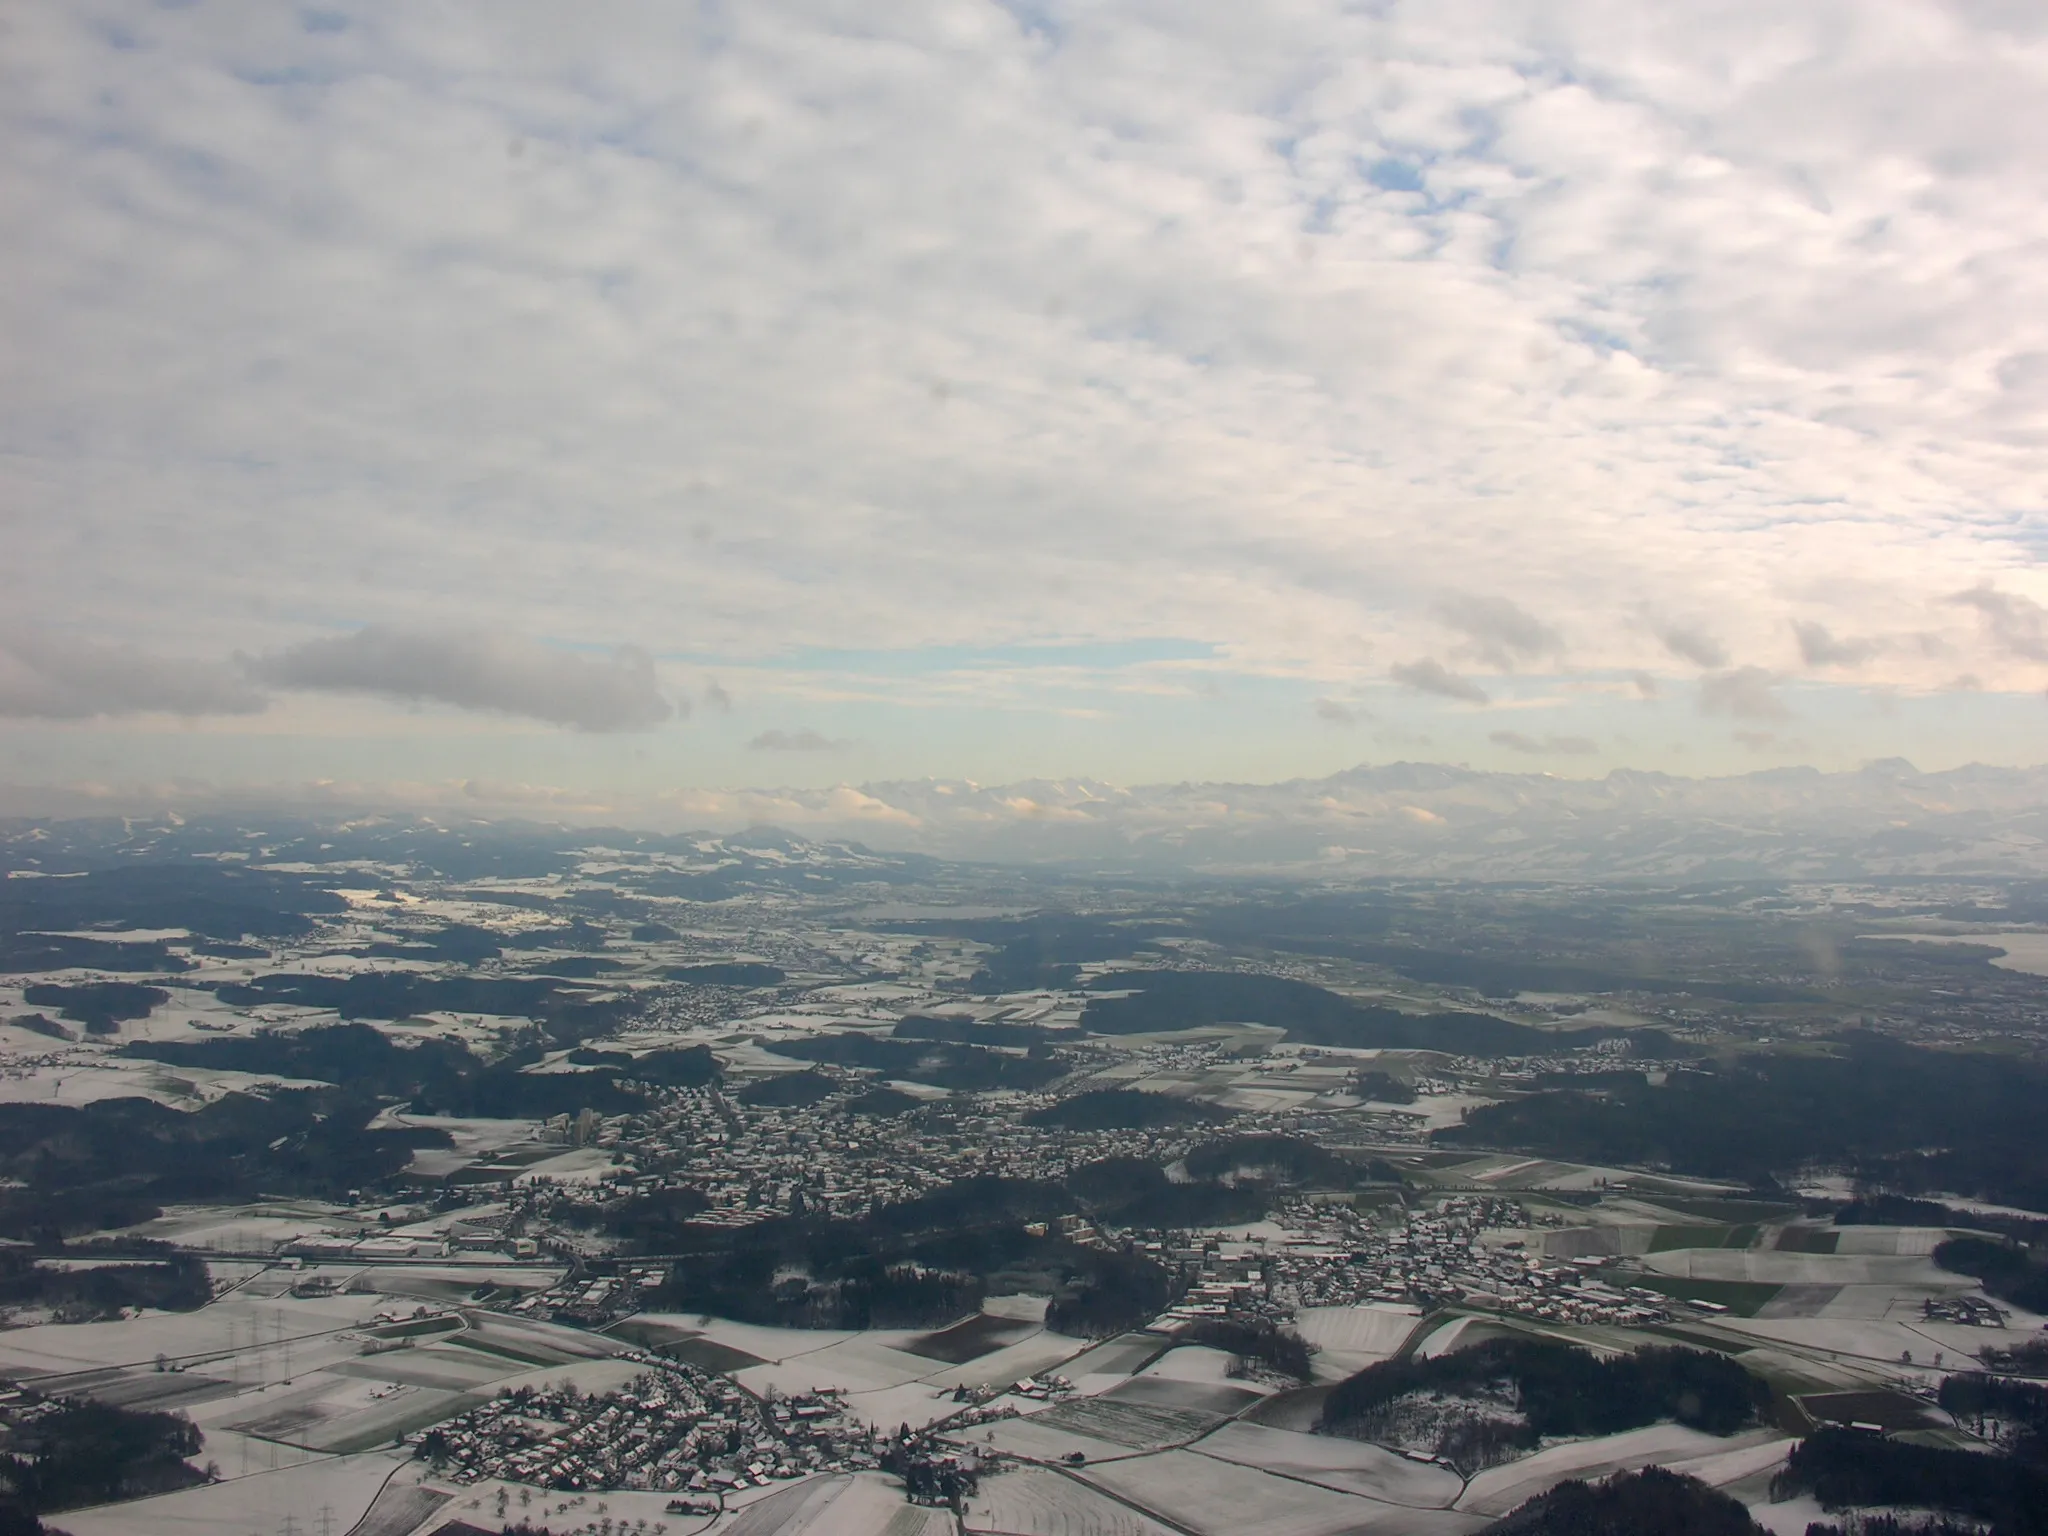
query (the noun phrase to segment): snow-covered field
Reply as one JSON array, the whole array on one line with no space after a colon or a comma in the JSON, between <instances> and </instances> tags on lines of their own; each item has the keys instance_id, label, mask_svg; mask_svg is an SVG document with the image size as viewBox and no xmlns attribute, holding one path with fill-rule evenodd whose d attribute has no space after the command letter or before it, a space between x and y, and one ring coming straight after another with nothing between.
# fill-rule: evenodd
<instances>
[{"instance_id":1,"label":"snow-covered field","mask_svg":"<svg viewBox=\"0 0 2048 1536\"><path fill-rule=\"evenodd\" d=\"M1498 1518L1563 1479L1600 1477L1617 1471L1689 1461L1725 1469L1732 1464L1719 1459L1731 1452L1762 1446L1775 1446L1777 1456L1790 1444L1776 1430L1762 1430L1724 1439L1668 1422L1607 1437L1552 1445L1529 1456L1476 1474L1457 1503L1458 1509ZM1732 1472L1729 1482L1747 1472Z\"/></svg>"},{"instance_id":2,"label":"snow-covered field","mask_svg":"<svg viewBox=\"0 0 2048 1536\"><path fill-rule=\"evenodd\" d=\"M60 1523L73 1536L224 1536L228 1533L274 1531L285 1513L292 1514L300 1530L318 1531L323 1510L333 1531L347 1531L361 1518L389 1477L410 1459L398 1453L376 1453L318 1460L276 1471L92 1510L67 1512Z\"/></svg>"},{"instance_id":3,"label":"snow-covered field","mask_svg":"<svg viewBox=\"0 0 2048 1536\"><path fill-rule=\"evenodd\" d=\"M1056 1472L1029 1467L1012 1469L984 1480L966 1510L964 1526L969 1533L991 1533L995 1536L1174 1536L1172 1529L1118 1503L1076 1479Z\"/></svg>"},{"instance_id":4,"label":"snow-covered field","mask_svg":"<svg viewBox=\"0 0 2048 1536\"><path fill-rule=\"evenodd\" d=\"M1736 1249L1679 1249L1645 1255L1644 1266L1654 1273L1681 1278L1742 1281L1777 1284L1883 1285L1967 1289L1970 1283L1936 1266L1930 1257L1918 1256L1811 1254Z\"/></svg>"},{"instance_id":5,"label":"snow-covered field","mask_svg":"<svg viewBox=\"0 0 2048 1536\"><path fill-rule=\"evenodd\" d=\"M1320 1352L1314 1360L1318 1380L1336 1380L1392 1356L1415 1328L1421 1316L1419 1309L1407 1305L1374 1303L1351 1306L1312 1307L1299 1309L1293 1327Z\"/></svg>"},{"instance_id":6,"label":"snow-covered field","mask_svg":"<svg viewBox=\"0 0 2048 1536\"><path fill-rule=\"evenodd\" d=\"M1385 1502L1420 1508L1449 1508L1463 1491L1463 1480L1444 1467L1414 1461L1378 1446L1340 1438L1231 1422L1191 1447L1201 1454L1237 1464L1283 1474L1327 1487Z\"/></svg>"},{"instance_id":7,"label":"snow-covered field","mask_svg":"<svg viewBox=\"0 0 2048 1536\"><path fill-rule=\"evenodd\" d=\"M1445 1509L1424 1509L1376 1501L1187 1451L1166 1451L1138 1458L1076 1469L1075 1475L1136 1506L1200 1536L1243 1536L1254 1529L1261 1536L1350 1536L1354 1533L1465 1533L1482 1527L1484 1518Z\"/></svg>"}]
</instances>

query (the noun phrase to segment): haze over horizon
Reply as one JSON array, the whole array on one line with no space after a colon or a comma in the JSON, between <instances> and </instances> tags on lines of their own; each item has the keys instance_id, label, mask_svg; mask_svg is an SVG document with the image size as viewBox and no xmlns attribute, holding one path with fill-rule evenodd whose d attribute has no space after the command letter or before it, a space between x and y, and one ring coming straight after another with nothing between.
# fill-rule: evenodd
<instances>
[{"instance_id":1,"label":"haze over horizon","mask_svg":"<svg viewBox=\"0 0 2048 1536\"><path fill-rule=\"evenodd\" d=\"M343 4L305 9L38 0L0 21L0 204L11 228L0 337L0 810L234 796L350 785L369 803L672 807L686 788L802 791L925 779L1277 784L1400 759L1590 780L1622 766L1702 778L1905 757L1923 769L2047 763L2048 313L2037 278L2047 232L2048 12L1996 0L1714 7L1297 4L1263 8L933 0L880 14L837 5L441 9Z\"/></svg>"}]
</instances>

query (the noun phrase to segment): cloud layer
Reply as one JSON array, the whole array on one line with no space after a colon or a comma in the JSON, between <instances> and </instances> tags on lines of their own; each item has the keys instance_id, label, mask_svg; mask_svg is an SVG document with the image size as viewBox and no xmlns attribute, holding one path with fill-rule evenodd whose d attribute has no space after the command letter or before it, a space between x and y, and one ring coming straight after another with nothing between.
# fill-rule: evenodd
<instances>
[{"instance_id":1,"label":"cloud layer","mask_svg":"<svg viewBox=\"0 0 2048 1536\"><path fill-rule=\"evenodd\" d=\"M924 0L856 14L826 0L709 8L339 5L315 13L107 0L25 0L0 51L0 211L11 233L0 321L0 610L27 633L91 637L0 652L0 713L59 721L258 712L266 688L485 709L601 734L659 725L689 690L743 762L763 705L862 745L891 737L860 710L1017 711L1122 722L1093 763L1107 772L1147 750L1170 700L1195 741L1243 736L1258 687L1279 688L1305 736L1338 737L1312 700L1415 734L1471 705L1550 709L1509 734L1597 741L1601 754L1700 752L1798 705L1802 733L1840 740L1810 697L1825 688L1936 695L1966 679L2009 703L2017 743L2048 679L2047 309L2037 276L2048 223L2048 26L2037 7L1917 0L1529 7L1518 0L1154 4ZM962 657L1052 643L1126 659L1093 667L896 666L884 653ZM1595 712L1606 688L1659 724L1631 734ZM259 656L253 673L162 657ZM393 733L437 725L394 709Z\"/></svg>"},{"instance_id":2,"label":"cloud layer","mask_svg":"<svg viewBox=\"0 0 2048 1536\"><path fill-rule=\"evenodd\" d=\"M70 720L155 713L184 716L253 714L267 708L267 699L233 668L221 663L176 660L149 656L134 647L20 631L0 630L0 718Z\"/></svg>"},{"instance_id":3,"label":"cloud layer","mask_svg":"<svg viewBox=\"0 0 2048 1536\"><path fill-rule=\"evenodd\" d=\"M747 742L749 750L784 752L809 752L832 751L845 747L847 743L829 738L814 730L805 728L793 731L770 729L760 733Z\"/></svg>"},{"instance_id":4,"label":"cloud layer","mask_svg":"<svg viewBox=\"0 0 2048 1536\"><path fill-rule=\"evenodd\" d=\"M274 686L300 690L364 693L411 702L430 702L522 716L597 733L643 729L669 719L677 710L656 687L652 658L638 648L622 647L603 658L566 653L512 637L479 632L416 631L373 625L348 635L315 639L248 661L250 675Z\"/></svg>"}]
</instances>

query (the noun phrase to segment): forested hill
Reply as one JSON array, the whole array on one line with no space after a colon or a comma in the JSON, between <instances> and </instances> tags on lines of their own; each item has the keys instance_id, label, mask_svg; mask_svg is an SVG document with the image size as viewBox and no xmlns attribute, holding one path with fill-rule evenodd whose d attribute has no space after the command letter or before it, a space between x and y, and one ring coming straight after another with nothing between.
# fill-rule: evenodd
<instances>
[{"instance_id":1,"label":"forested hill","mask_svg":"<svg viewBox=\"0 0 2048 1536\"><path fill-rule=\"evenodd\" d=\"M1284 1029L1290 1042L1353 1048L1423 1049L1475 1056L1525 1055L1575 1048L1630 1032L1606 1027L1545 1030L1479 1012L1441 1012L1418 1015L1356 1003L1322 987L1289 979L1241 972L1145 970L1108 973L1088 983L1091 992L1131 994L1092 997L1083 1012L1083 1027L1105 1035L1163 1032L1232 1023L1256 1023ZM1637 1031L1650 1044L1670 1042L1657 1031Z\"/></svg>"}]
</instances>

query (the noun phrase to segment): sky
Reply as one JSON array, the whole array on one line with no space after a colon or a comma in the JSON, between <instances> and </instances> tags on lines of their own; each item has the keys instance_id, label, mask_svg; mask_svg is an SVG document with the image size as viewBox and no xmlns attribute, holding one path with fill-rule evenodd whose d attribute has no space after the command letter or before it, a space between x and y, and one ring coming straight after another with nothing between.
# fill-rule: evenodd
<instances>
[{"instance_id":1,"label":"sky","mask_svg":"<svg viewBox=\"0 0 2048 1536\"><path fill-rule=\"evenodd\" d=\"M1573 0L1270 0L902 0L898 3L292 5L15 0L0 25L0 812L29 788L462 785L625 806L680 786L820 786L911 778L1272 781L1403 759L1591 777L1621 766L1700 775L1903 756L1924 767L2048 761L2048 10L2032 0Z\"/></svg>"}]
</instances>

